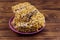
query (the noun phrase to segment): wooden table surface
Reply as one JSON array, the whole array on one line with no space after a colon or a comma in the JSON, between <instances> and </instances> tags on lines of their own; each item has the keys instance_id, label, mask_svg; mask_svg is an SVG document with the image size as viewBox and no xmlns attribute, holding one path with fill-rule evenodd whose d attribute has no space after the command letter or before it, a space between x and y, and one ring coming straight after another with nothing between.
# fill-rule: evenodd
<instances>
[{"instance_id":1,"label":"wooden table surface","mask_svg":"<svg viewBox=\"0 0 60 40\"><path fill-rule=\"evenodd\" d=\"M60 0L0 0L0 40L60 40ZM22 36L17 34L10 30L8 23L9 19L13 16L14 16L14 14L11 9L11 6L15 5L22 2L27 2L25 1L29 2L36 7L39 11L45 15L46 20L46 24L45 29L41 32L35 35L29 36Z\"/></svg>"}]
</instances>

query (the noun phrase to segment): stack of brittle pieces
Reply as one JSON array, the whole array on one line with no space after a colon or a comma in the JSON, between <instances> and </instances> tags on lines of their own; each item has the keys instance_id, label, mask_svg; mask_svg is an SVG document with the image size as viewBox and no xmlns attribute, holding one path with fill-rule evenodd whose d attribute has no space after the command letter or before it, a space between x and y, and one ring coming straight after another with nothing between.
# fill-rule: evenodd
<instances>
[{"instance_id":1,"label":"stack of brittle pieces","mask_svg":"<svg viewBox=\"0 0 60 40\"><path fill-rule=\"evenodd\" d=\"M15 14L13 21L11 23L16 30L20 32L33 32L37 31L41 28L45 26L45 18L43 14L39 12L37 8L32 5L28 2L23 2L25 3L20 3L16 5L12 6L12 9Z\"/></svg>"}]
</instances>

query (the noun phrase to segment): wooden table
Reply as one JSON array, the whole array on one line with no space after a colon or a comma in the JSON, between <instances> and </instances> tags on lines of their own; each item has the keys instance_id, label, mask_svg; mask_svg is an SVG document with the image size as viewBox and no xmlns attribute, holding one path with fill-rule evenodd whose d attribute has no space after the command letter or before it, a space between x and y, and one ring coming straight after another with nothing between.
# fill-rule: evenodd
<instances>
[{"instance_id":1,"label":"wooden table","mask_svg":"<svg viewBox=\"0 0 60 40\"><path fill-rule=\"evenodd\" d=\"M60 40L60 0L0 0L0 40ZM40 12L44 14L46 19L46 25L45 29L41 32L35 35L31 36L22 36L17 34L10 30L8 23L9 19L13 16L14 16L14 14L11 9L11 6L15 5L22 2L26 2L25 1L29 2L33 5L38 9L40 10Z\"/></svg>"}]
</instances>

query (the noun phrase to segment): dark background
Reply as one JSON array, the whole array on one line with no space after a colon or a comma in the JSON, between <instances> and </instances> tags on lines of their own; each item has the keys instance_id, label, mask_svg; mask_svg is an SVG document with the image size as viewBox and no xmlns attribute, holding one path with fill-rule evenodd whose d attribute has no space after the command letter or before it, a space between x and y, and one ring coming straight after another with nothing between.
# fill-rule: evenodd
<instances>
[{"instance_id":1,"label":"dark background","mask_svg":"<svg viewBox=\"0 0 60 40\"><path fill-rule=\"evenodd\" d=\"M60 0L0 0L0 40L60 40ZM9 19L13 16L14 16L14 14L11 9L11 6L15 5L22 2L27 2L25 1L29 2L36 7L39 11L45 15L46 21L46 25L45 29L41 32L35 35L29 36L22 36L17 34L10 30L8 23Z\"/></svg>"}]
</instances>

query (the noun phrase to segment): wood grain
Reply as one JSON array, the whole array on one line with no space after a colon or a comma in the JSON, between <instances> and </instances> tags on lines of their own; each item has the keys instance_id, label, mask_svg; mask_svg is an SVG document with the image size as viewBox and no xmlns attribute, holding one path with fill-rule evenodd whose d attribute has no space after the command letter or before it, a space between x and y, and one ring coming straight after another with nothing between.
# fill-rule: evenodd
<instances>
[{"instance_id":1,"label":"wood grain","mask_svg":"<svg viewBox=\"0 0 60 40\"><path fill-rule=\"evenodd\" d=\"M0 0L0 40L60 40L60 0ZM14 32L10 29L8 24L9 20L13 15L14 17L14 13L13 13L11 8L14 4L15 5L19 3L23 3L21 2L29 2L33 5L43 14L44 14L46 20L46 24L45 29L41 32L35 35L28 36L26 35L27 36L23 35L24 36L20 35L19 35Z\"/></svg>"},{"instance_id":2,"label":"wood grain","mask_svg":"<svg viewBox=\"0 0 60 40\"><path fill-rule=\"evenodd\" d=\"M21 40L25 40L23 39L28 40L29 39L30 40L60 40L56 38L56 39L54 37L46 38L47 37L39 38L33 38L35 37L28 38L24 37L26 38L22 37L24 38L18 37L12 37L14 38L10 37L1 37L1 40L3 39L4 40L18 40L16 39Z\"/></svg>"},{"instance_id":3,"label":"wood grain","mask_svg":"<svg viewBox=\"0 0 60 40\"><path fill-rule=\"evenodd\" d=\"M40 10L44 9L43 10L45 9L50 10L60 10L60 6L59 3L60 5L60 0L49 0L51 1L45 0L34 0L30 1L32 0L21 0L23 1L19 0L20 1L16 0L4 0L0 0L0 9L1 11L0 12L9 12L13 11L11 10L11 6L15 5L19 3L27 1L31 3L31 4L35 6ZM11 1L14 1L16 2L10 2ZM35 2L31 2L33 1L34 1ZM9 1L9 2L7 2L7 1ZM1 2L2 1L4 2ZM36 4L36 2L37 2L37 3ZM5 10L6 10L7 11L5 11Z\"/></svg>"},{"instance_id":4,"label":"wood grain","mask_svg":"<svg viewBox=\"0 0 60 40\"><path fill-rule=\"evenodd\" d=\"M45 37L60 37L59 33L60 35L60 32L56 33L58 32L44 32L44 31L40 33L33 36L32 37L36 38ZM10 30L4 30L6 31L3 30L1 31L0 32L0 37L22 37L21 35L16 34ZM26 36L23 36L23 38L24 37ZM11 34L12 34L12 35L11 36ZM40 36L39 37L39 35L40 35ZM28 37L28 36L27 35L27 37ZM30 37L31 37L32 36L30 36Z\"/></svg>"}]
</instances>

